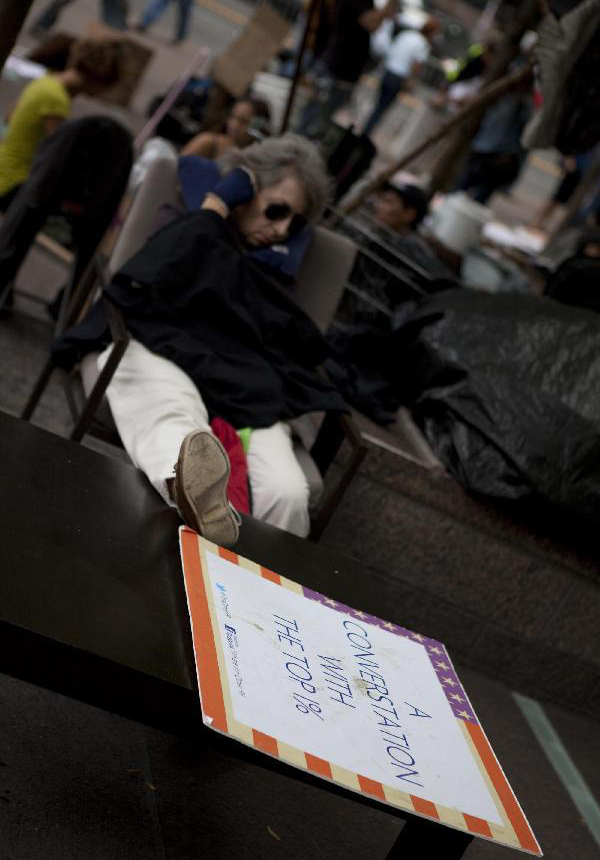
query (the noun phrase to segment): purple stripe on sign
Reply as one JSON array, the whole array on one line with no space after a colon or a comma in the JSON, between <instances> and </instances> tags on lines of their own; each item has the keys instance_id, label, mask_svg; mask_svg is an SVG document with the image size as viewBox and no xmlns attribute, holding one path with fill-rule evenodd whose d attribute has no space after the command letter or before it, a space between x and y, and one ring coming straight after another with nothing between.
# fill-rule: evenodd
<instances>
[{"instance_id":1,"label":"purple stripe on sign","mask_svg":"<svg viewBox=\"0 0 600 860\"><path fill-rule=\"evenodd\" d=\"M439 649L442 654L446 653L443 643L382 619L360 610L355 609L340 602L327 597L306 587L303 587L304 596L309 599L322 603L330 608L355 618L360 621L374 625L393 633L415 641L427 648L433 647Z\"/></svg>"},{"instance_id":2,"label":"purple stripe on sign","mask_svg":"<svg viewBox=\"0 0 600 860\"><path fill-rule=\"evenodd\" d=\"M444 644L439 641L402 627L346 605L303 586L303 593L306 598L320 603L336 611L354 618L358 621L370 624L421 644L427 652L441 687L445 694L453 715L469 722L478 723L462 685L454 669Z\"/></svg>"}]
</instances>

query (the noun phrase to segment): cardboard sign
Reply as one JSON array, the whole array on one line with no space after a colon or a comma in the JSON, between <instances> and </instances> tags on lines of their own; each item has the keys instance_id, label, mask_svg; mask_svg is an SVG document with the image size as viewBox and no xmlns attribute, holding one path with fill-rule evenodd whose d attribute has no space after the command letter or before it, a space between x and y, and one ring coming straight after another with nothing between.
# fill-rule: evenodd
<instances>
[{"instance_id":1,"label":"cardboard sign","mask_svg":"<svg viewBox=\"0 0 600 860\"><path fill-rule=\"evenodd\" d=\"M204 724L293 765L407 811L539 856L542 852L479 724L443 644L318 594L200 538L187 528L180 533L184 574L192 627Z\"/></svg>"},{"instance_id":2,"label":"cardboard sign","mask_svg":"<svg viewBox=\"0 0 600 860\"><path fill-rule=\"evenodd\" d=\"M248 90L256 74L277 53L292 24L275 11L269 3L262 0L255 13L239 36L231 43L215 62L213 77L226 91L237 98L244 96Z\"/></svg>"}]
</instances>

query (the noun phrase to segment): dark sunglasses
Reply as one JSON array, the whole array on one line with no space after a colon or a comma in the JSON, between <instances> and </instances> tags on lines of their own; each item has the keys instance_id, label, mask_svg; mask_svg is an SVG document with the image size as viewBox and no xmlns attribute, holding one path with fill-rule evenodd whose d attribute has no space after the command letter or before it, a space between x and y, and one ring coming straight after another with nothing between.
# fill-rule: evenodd
<instances>
[{"instance_id":1,"label":"dark sunglasses","mask_svg":"<svg viewBox=\"0 0 600 860\"><path fill-rule=\"evenodd\" d=\"M289 236L297 235L305 228L307 223L305 218L301 215L294 213L288 203L270 203L264 211L264 216L271 221L279 221L288 219L292 216L288 233Z\"/></svg>"}]
</instances>

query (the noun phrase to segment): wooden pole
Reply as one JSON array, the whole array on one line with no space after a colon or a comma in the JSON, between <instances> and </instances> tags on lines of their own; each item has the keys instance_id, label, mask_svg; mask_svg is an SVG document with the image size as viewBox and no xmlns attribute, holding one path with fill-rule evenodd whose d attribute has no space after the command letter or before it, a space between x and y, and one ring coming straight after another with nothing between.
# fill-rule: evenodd
<instances>
[{"instance_id":1,"label":"wooden pole","mask_svg":"<svg viewBox=\"0 0 600 860\"><path fill-rule=\"evenodd\" d=\"M391 165L383 170L342 207L342 212L349 215L362 203L364 199L383 185L393 174L402 169L436 142L456 129L515 85L526 79L531 72L531 63L526 63L516 71L501 78L483 89L463 108L446 122L435 132Z\"/></svg>"},{"instance_id":2,"label":"wooden pole","mask_svg":"<svg viewBox=\"0 0 600 860\"><path fill-rule=\"evenodd\" d=\"M3 68L6 60L16 42L25 20L30 9L33 4L33 0L3 0L0 3L0 73Z\"/></svg>"},{"instance_id":3,"label":"wooden pole","mask_svg":"<svg viewBox=\"0 0 600 860\"><path fill-rule=\"evenodd\" d=\"M307 41L320 6L321 0L311 0L307 15L301 43L296 60L293 77L279 134L284 134L287 129L298 85L302 72L302 63L306 49Z\"/></svg>"}]
</instances>

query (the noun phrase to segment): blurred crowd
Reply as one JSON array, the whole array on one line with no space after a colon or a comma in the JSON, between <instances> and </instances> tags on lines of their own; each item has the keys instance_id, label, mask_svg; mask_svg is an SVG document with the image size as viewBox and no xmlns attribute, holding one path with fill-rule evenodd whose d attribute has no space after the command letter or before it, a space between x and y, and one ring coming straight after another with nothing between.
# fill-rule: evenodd
<instances>
[{"instance_id":1,"label":"blurred crowd","mask_svg":"<svg viewBox=\"0 0 600 860\"><path fill-rule=\"evenodd\" d=\"M290 422L314 410L344 411L341 389L321 378L316 369L331 346L286 295L298 277L321 222L360 249L352 275L352 299L341 303L343 324L376 326L384 336L425 297L466 287L465 263L479 253L496 272L496 282L468 283L490 291L513 290L598 312L599 235L594 230L600 209L600 170L597 144L573 135L559 153L557 187L529 218L529 245L508 247L481 228L494 217L488 205L517 182L527 160L530 123L543 112L530 39L522 38L507 57L507 41L499 28L464 41L461 53L445 56L444 17L424 14L419 22L407 22L398 0L317 0L300 14L293 41L268 66L299 100L283 135L267 94L252 80L244 93L230 93L212 73L184 81L174 98L167 85L147 108L154 134L139 148L114 119L70 120L72 100L80 94L101 99L117 85L124 70L126 31L143 34L165 13L169 0L151 0L135 20L125 0L101 0L98 13L114 35L56 42L52 32L64 7L76 0L53 0L34 20L29 31L41 42L29 59L46 64L7 111L0 149L0 289L5 313L10 307L13 280L39 227L60 217L68 228L65 243L79 255L76 282L114 219L121 198L131 201L152 174L152 164L171 165L172 185L168 206L158 199L148 240L115 275L107 291L124 314L133 338L106 393L124 447L168 504L176 505L187 523L221 543L236 541L240 509L303 536L308 535L310 492L295 455L296 438ZM377 171L394 164L393 143L403 132L397 118L391 132L388 118L410 98L434 119L432 129L449 122L461 146L441 178L429 164L413 173L391 169L377 182ZM54 354L73 364L95 350L100 370L108 360L107 326L94 304L83 330L60 332ZM233 505L226 493L230 456L212 423L217 417L236 431L249 428L252 434L241 435L249 496ZM533 246L535 235L567 209L573 235L558 258ZM193 6L191 0L176 0L174 45L188 39ZM68 317L68 290L49 308L54 316ZM356 93L368 79L368 103L357 112Z\"/></svg>"}]
</instances>

